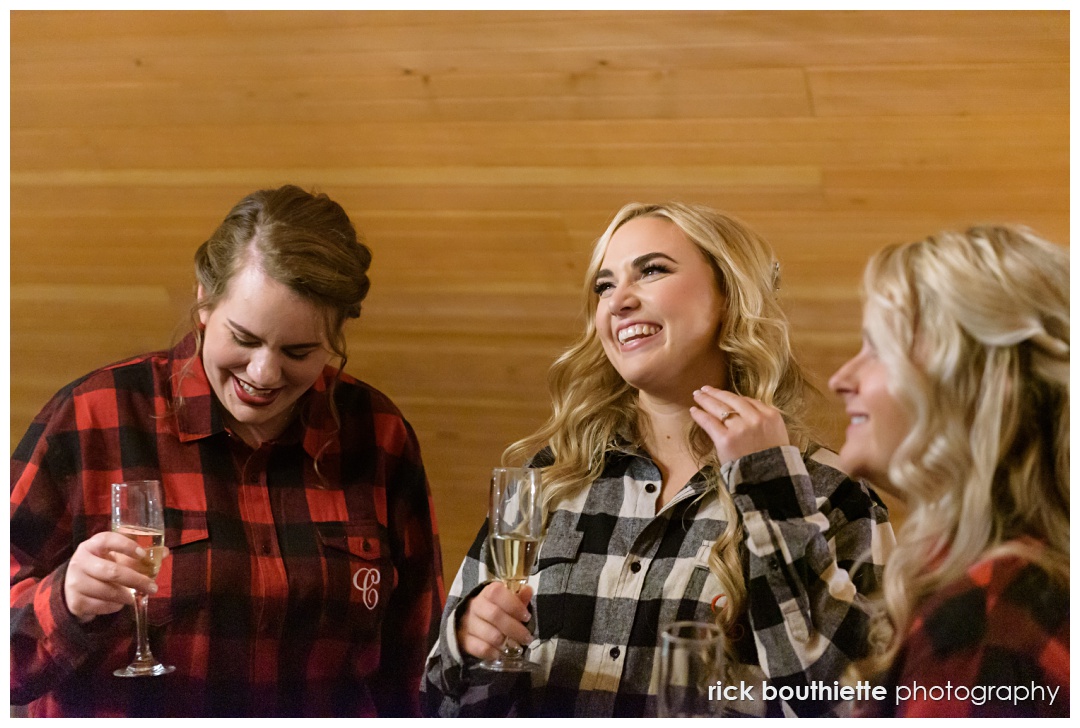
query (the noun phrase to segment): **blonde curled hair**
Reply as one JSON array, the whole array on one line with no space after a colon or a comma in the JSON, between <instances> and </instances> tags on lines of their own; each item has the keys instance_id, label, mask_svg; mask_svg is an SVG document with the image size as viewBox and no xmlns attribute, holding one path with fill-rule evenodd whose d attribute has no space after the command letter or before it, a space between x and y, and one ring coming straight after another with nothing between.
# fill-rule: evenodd
<instances>
[{"instance_id":1,"label":"blonde curled hair","mask_svg":"<svg viewBox=\"0 0 1080 728\"><path fill-rule=\"evenodd\" d=\"M860 668L865 673L878 673L894 659L919 604L981 559L1015 553L1036 562L1060 583L1069 583L1069 257L1067 250L1040 238L1027 228L996 226L940 233L918 242L888 247L873 256L864 274L865 324L890 375L892 393L911 415L913 426L890 459L887 478L909 498L909 513L885 570L883 601L894 631L885 653ZM1024 536L1042 542L1040 547L1023 542Z\"/></svg>"},{"instance_id":2,"label":"blonde curled hair","mask_svg":"<svg viewBox=\"0 0 1080 728\"><path fill-rule=\"evenodd\" d=\"M554 460L545 470L545 505L551 511L559 501L573 497L601 475L606 451L613 448L640 448L644 441L643 423L639 420L637 391L625 382L606 357L594 322L599 297L593 286L612 235L626 222L643 216L664 219L677 226L701 252L712 268L728 307L716 344L725 353L728 364L726 376L730 390L772 405L783 413L792 443L805 450L810 446L809 429L805 421L806 394L813 390L792 354L786 317L778 302L779 268L768 243L738 220L705 206L680 203L653 204L631 203L621 208L595 245L585 278L584 295L585 332L553 363L548 375L553 412L541 429L507 448L502 459L507 463L522 463L547 447ZM713 444L702 428L693 423L687 434L695 455L710 475L709 488L716 492L726 512L727 525L713 547L709 562L727 597L727 607L718 613L718 622L726 629L732 628L745 608L746 590L741 556L742 523L730 495L720 481L719 466Z\"/></svg>"}]
</instances>

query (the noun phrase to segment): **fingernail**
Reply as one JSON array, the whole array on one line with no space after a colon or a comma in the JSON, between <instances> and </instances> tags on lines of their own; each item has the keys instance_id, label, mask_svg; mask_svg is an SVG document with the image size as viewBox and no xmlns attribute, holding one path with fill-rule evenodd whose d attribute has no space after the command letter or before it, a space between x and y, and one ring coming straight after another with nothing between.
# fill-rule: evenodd
<instances>
[{"instance_id":1,"label":"fingernail","mask_svg":"<svg viewBox=\"0 0 1080 728\"><path fill-rule=\"evenodd\" d=\"M147 557L147 551L141 547L136 547L136 555L141 559Z\"/></svg>"},{"instance_id":2,"label":"fingernail","mask_svg":"<svg viewBox=\"0 0 1080 728\"><path fill-rule=\"evenodd\" d=\"M158 593L158 587L156 583L152 583L149 589L149 593L154 594Z\"/></svg>"}]
</instances>

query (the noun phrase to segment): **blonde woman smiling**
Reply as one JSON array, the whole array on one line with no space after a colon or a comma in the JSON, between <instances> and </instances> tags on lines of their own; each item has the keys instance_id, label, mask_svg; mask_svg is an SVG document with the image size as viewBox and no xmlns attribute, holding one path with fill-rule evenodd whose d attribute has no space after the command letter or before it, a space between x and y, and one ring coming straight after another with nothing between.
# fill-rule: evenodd
<instances>
[{"instance_id":1,"label":"blonde woman smiling","mask_svg":"<svg viewBox=\"0 0 1080 728\"><path fill-rule=\"evenodd\" d=\"M761 683L795 687L837 679L852 660L865 655L868 620L860 594L878 589L881 563L893 538L885 510L868 490L828 464L836 456L816 448L804 422L806 382L790 350L787 325L777 299L778 267L765 240L727 216L703 206L630 204L620 210L596 245L586 276L586 328L577 342L554 363L550 377L554 413L537 432L508 448L504 461L544 468L547 531L535 573L519 596L492 579L487 564L486 529L482 528L452 587L437 644L429 658L423 704L433 715L655 716L659 633L670 622L681 619L716 620L728 634L726 681L755 687L755 699L725 706L733 714L822 714L836 707L823 701L762 701ZM494 657L506 638L530 646L529 658L541 666L532 677L489 673L475 666L479 659Z\"/></svg>"},{"instance_id":2,"label":"blonde woman smiling","mask_svg":"<svg viewBox=\"0 0 1080 728\"><path fill-rule=\"evenodd\" d=\"M885 673L890 699L867 706L867 713L906 716L1069 716L1069 254L1023 228L985 227L936 235L916 243L885 248L871 260L865 274L864 344L862 350L833 376L829 385L844 397L851 421L840 457L848 472L905 496L911 509L885 573L884 603L895 630L885 654L863 666L864 674ZM1028 699L1001 699L1016 686L1040 686Z\"/></svg>"}]
</instances>

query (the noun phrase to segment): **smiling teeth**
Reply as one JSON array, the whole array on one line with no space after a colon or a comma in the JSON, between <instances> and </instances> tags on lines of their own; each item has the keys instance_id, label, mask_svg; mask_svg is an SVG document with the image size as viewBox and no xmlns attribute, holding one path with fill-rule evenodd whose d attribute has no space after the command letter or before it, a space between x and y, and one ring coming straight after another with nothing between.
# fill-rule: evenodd
<instances>
[{"instance_id":1,"label":"smiling teeth","mask_svg":"<svg viewBox=\"0 0 1080 728\"><path fill-rule=\"evenodd\" d=\"M237 378L237 380L244 391L254 396L267 396L274 390L270 389L257 389L249 385L245 382Z\"/></svg>"},{"instance_id":2,"label":"smiling teeth","mask_svg":"<svg viewBox=\"0 0 1080 728\"><path fill-rule=\"evenodd\" d=\"M660 327L647 324L636 324L623 329L618 332L618 339L620 343L624 343L633 338L637 337L654 335L660 331Z\"/></svg>"},{"instance_id":3,"label":"smiling teeth","mask_svg":"<svg viewBox=\"0 0 1080 728\"><path fill-rule=\"evenodd\" d=\"M850 417L851 424L860 424L868 420L867 416L863 415L856 415Z\"/></svg>"}]
</instances>

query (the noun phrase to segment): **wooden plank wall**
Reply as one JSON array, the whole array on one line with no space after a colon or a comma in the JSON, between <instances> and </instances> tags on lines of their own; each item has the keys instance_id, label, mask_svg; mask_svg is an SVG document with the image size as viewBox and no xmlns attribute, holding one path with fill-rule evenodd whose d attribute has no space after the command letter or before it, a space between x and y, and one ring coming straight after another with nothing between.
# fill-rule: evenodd
<instances>
[{"instance_id":1,"label":"wooden plank wall","mask_svg":"<svg viewBox=\"0 0 1080 728\"><path fill-rule=\"evenodd\" d=\"M191 255L235 201L253 189L290 182L319 187L345 206L374 248L373 287L363 318L350 330L350 371L389 393L417 428L434 492L450 578L484 516L486 474L506 445L538 425L547 413L545 370L580 327L579 297L588 249L624 202L679 198L707 203L740 216L772 239L784 267L784 294L800 353L821 382L859 345L858 277L867 255L883 244L978 221L1025 222L1062 244L1069 243L1069 21L1068 12L16 12L11 13L11 430L14 443L53 391L90 369L125 356L167 346L183 333L193 290ZM842 438L841 407L828 397L819 421L834 446Z\"/></svg>"}]
</instances>

